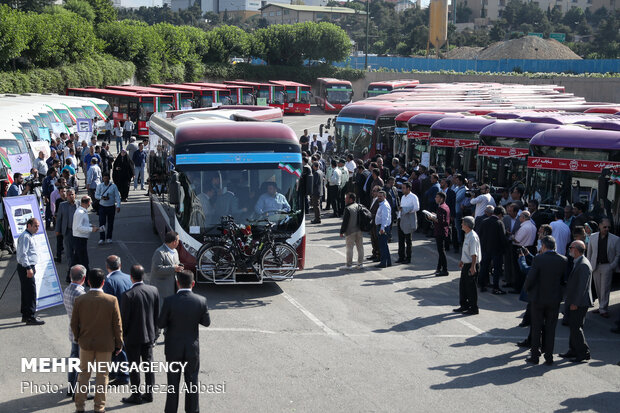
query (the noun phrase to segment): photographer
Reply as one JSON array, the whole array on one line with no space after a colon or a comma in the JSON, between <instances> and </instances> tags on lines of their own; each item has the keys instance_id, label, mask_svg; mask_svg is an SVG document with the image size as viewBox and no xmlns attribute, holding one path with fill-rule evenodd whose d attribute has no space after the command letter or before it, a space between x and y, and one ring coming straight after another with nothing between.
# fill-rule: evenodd
<instances>
[{"instance_id":1,"label":"photographer","mask_svg":"<svg viewBox=\"0 0 620 413\"><path fill-rule=\"evenodd\" d=\"M475 205L475 209L474 218L477 220L484 215L485 210L488 205L495 207L496 205L495 201L490 194L490 187L486 184L480 185L479 194L476 194L476 191L468 191L465 196L472 197L469 204Z\"/></svg>"},{"instance_id":2,"label":"photographer","mask_svg":"<svg viewBox=\"0 0 620 413\"><path fill-rule=\"evenodd\" d=\"M120 212L120 207L121 201L120 194L116 185L110 182L110 173L105 173L102 177L102 182L97 185L95 193L95 197L99 202L98 214L100 227L105 226L104 230L100 231L100 239L98 243L100 246L104 243L111 243L113 234L115 214Z\"/></svg>"},{"instance_id":3,"label":"photographer","mask_svg":"<svg viewBox=\"0 0 620 413\"><path fill-rule=\"evenodd\" d=\"M29 190L29 186L23 186L24 179L21 173L14 173L14 181L9 188L6 197L10 197L28 194Z\"/></svg>"}]
</instances>

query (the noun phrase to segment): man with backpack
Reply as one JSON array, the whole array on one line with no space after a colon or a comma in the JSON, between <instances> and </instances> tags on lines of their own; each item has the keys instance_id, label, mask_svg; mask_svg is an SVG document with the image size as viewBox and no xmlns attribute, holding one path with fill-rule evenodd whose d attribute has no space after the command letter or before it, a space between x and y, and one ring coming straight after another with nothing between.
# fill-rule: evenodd
<instances>
[{"instance_id":1,"label":"man with backpack","mask_svg":"<svg viewBox=\"0 0 620 413\"><path fill-rule=\"evenodd\" d=\"M346 236L346 263L345 268L349 269L353 268L352 262L353 260L353 247L355 246L357 250L358 258L357 268L362 268L364 259L363 244L363 237L361 223L365 223L368 218L362 210L364 207L356 202L356 195L350 191L345 197L346 206L344 210L343 221L341 225L340 234L341 238Z\"/></svg>"}]
</instances>

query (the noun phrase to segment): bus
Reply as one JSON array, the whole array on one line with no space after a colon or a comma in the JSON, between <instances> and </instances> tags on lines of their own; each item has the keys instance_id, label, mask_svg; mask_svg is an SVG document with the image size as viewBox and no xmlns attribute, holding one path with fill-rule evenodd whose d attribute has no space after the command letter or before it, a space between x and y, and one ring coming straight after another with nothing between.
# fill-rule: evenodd
<instances>
[{"instance_id":1,"label":"bus","mask_svg":"<svg viewBox=\"0 0 620 413\"><path fill-rule=\"evenodd\" d=\"M600 119L584 120L575 122L575 124L582 125L594 129L612 130L616 131L620 131L620 116L616 115L608 115L598 118Z\"/></svg>"},{"instance_id":2,"label":"bus","mask_svg":"<svg viewBox=\"0 0 620 413\"><path fill-rule=\"evenodd\" d=\"M230 92L228 89L189 85L185 84L151 84L151 87L154 87L164 89L179 90L193 93L193 98L194 106L198 108L206 108L216 106L220 104L229 104L231 101L230 96Z\"/></svg>"},{"instance_id":3,"label":"bus","mask_svg":"<svg viewBox=\"0 0 620 413\"><path fill-rule=\"evenodd\" d=\"M284 107L283 109L285 114L305 114L310 113L311 97L311 87L307 85L295 82L281 80L275 81L269 80L270 83L283 88L284 96Z\"/></svg>"},{"instance_id":4,"label":"bus","mask_svg":"<svg viewBox=\"0 0 620 413\"><path fill-rule=\"evenodd\" d=\"M346 105L352 101L353 93L354 95L352 84L350 81L342 80L331 78L317 78L317 88L314 94L315 103L325 112L337 113Z\"/></svg>"},{"instance_id":5,"label":"bus","mask_svg":"<svg viewBox=\"0 0 620 413\"><path fill-rule=\"evenodd\" d=\"M224 104L233 105L254 105L255 96L253 87L249 86L227 84L223 84L202 82L188 82L187 85L200 86L206 87L219 88L224 89L229 91L230 101Z\"/></svg>"},{"instance_id":6,"label":"bus","mask_svg":"<svg viewBox=\"0 0 620 413\"><path fill-rule=\"evenodd\" d=\"M238 264L236 272L225 276L204 263L209 260L206 250L222 242L221 216L232 216L236 224L242 225L258 239L272 224L275 238L287 243L296 254L297 261L291 264L298 269L304 268L306 238L305 233L303 198L298 192L301 169L301 148L294 130L281 123L250 121L252 117L259 118L262 111L217 108L200 111L179 111L153 114L149 123L153 141L162 146L162 156L171 158L166 171L168 187L162 195L150 194L150 203L154 229L162 238L167 231L174 230L180 235L179 256L185 268L196 272L198 281L221 284L258 283L288 279L292 276L274 277L258 272L255 268ZM282 196L280 202L273 202L273 209L264 203L274 190ZM271 112L280 110L267 108Z\"/></svg>"},{"instance_id":7,"label":"bus","mask_svg":"<svg viewBox=\"0 0 620 413\"><path fill-rule=\"evenodd\" d=\"M255 98L255 104L259 106L262 102L258 99L265 99L264 103L272 107L276 107L284 110L284 87L266 83L252 82L238 80L234 81L225 81L225 85L235 85L252 87Z\"/></svg>"},{"instance_id":8,"label":"bus","mask_svg":"<svg viewBox=\"0 0 620 413\"><path fill-rule=\"evenodd\" d=\"M605 216L612 217L617 226L619 216L618 201L620 192L617 187L620 170L620 133L615 131L597 130L590 130L579 128L561 128L543 131L534 136L530 142L530 155L528 159L528 171L526 193L529 197L539 196L543 204L561 207L578 202L582 202L588 205L588 210L596 219Z\"/></svg>"},{"instance_id":9,"label":"bus","mask_svg":"<svg viewBox=\"0 0 620 413\"><path fill-rule=\"evenodd\" d=\"M187 91L164 88L136 86L132 85L122 85L118 86L107 86L111 89L146 93L161 94L174 97L174 109L179 110L185 110L194 108L194 95L191 91Z\"/></svg>"},{"instance_id":10,"label":"bus","mask_svg":"<svg viewBox=\"0 0 620 413\"><path fill-rule=\"evenodd\" d=\"M498 121L487 126L480 131L480 142L478 148L478 170L477 177L479 182L486 183L493 187L506 188L516 183L512 178L513 173L517 177L516 181L524 182L527 174L527 159L529 152L529 141L533 136L542 131L559 128L559 125L508 120Z\"/></svg>"},{"instance_id":11,"label":"bus","mask_svg":"<svg viewBox=\"0 0 620 413\"><path fill-rule=\"evenodd\" d=\"M463 118L465 115L458 113L451 113L428 112L416 114L410 117L406 122L407 126L406 137L406 149L405 153L407 162L416 159L420 160L427 167L430 160L430 132L432 124L441 119L451 117Z\"/></svg>"},{"instance_id":12,"label":"bus","mask_svg":"<svg viewBox=\"0 0 620 413\"><path fill-rule=\"evenodd\" d=\"M409 129L408 120L417 115L423 113L437 113L439 112L423 111L405 111L396 116L394 122L394 137L393 154L396 155L400 153L407 155L409 144L408 139L408 135Z\"/></svg>"},{"instance_id":13,"label":"bus","mask_svg":"<svg viewBox=\"0 0 620 413\"><path fill-rule=\"evenodd\" d=\"M479 142L479 133L485 127L497 121L496 120L477 116L472 116L461 118L446 118L438 120L431 126L430 145L430 165L436 166L439 172L445 172L447 167L451 167L460 172L467 177L475 177L477 172L476 157L477 159L477 149Z\"/></svg>"},{"instance_id":14,"label":"bus","mask_svg":"<svg viewBox=\"0 0 620 413\"><path fill-rule=\"evenodd\" d=\"M149 134L147 123L152 113L170 110L174 109L174 97L161 94L155 94L109 89L89 88L67 88L67 95L71 96L94 97L108 101L111 106L111 116L115 123L126 120L130 118L135 121L138 138L148 138Z\"/></svg>"},{"instance_id":15,"label":"bus","mask_svg":"<svg viewBox=\"0 0 620 413\"><path fill-rule=\"evenodd\" d=\"M366 94L367 97L371 97L380 95L385 94L397 89L412 89L418 86L420 81L411 79L412 80L399 80L385 81L371 82L368 86Z\"/></svg>"}]
</instances>

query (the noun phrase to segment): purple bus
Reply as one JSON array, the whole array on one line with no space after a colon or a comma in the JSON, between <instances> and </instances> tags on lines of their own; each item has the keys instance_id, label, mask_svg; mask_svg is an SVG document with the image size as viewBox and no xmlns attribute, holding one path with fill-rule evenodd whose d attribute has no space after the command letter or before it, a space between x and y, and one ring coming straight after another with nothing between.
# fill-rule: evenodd
<instances>
[{"instance_id":1,"label":"purple bus","mask_svg":"<svg viewBox=\"0 0 620 413\"><path fill-rule=\"evenodd\" d=\"M550 129L558 129L560 125L527 122L511 120L498 121L486 127L480 131L480 142L478 148L478 172L477 177L479 181L497 187L508 187L517 182L524 182L527 172L527 159L529 152L529 141L533 136L542 131Z\"/></svg>"},{"instance_id":2,"label":"purple bus","mask_svg":"<svg viewBox=\"0 0 620 413\"><path fill-rule=\"evenodd\" d=\"M527 196L540 198L543 204L554 205L561 207L578 202L585 202L596 216L613 216L616 223L618 216L618 200L620 192L615 186L619 184L617 177L620 172L620 132L601 130L586 130L576 127L553 129L540 132L530 140L530 154L528 160Z\"/></svg>"},{"instance_id":3,"label":"purple bus","mask_svg":"<svg viewBox=\"0 0 620 413\"><path fill-rule=\"evenodd\" d=\"M459 113L423 113L412 116L407 122L406 147L405 151L407 163L415 158L421 160L429 155L422 156L425 153L430 153L430 129L432 124L441 119L448 118L462 118L466 115Z\"/></svg>"},{"instance_id":4,"label":"purple bus","mask_svg":"<svg viewBox=\"0 0 620 413\"><path fill-rule=\"evenodd\" d=\"M581 121L596 120L601 118L601 115L595 114L572 113L568 112L562 112L560 113L529 114L526 114L517 119L537 123L544 123L561 125L577 123Z\"/></svg>"},{"instance_id":5,"label":"purple bus","mask_svg":"<svg viewBox=\"0 0 620 413\"><path fill-rule=\"evenodd\" d=\"M432 124L431 128L430 143L430 164L436 166L440 172L446 171L446 168L451 167L460 172L467 177L475 177L477 172L477 167L476 162L480 131L487 126L497 121L496 119L476 116L471 117L455 118L447 118L441 119Z\"/></svg>"},{"instance_id":6,"label":"purple bus","mask_svg":"<svg viewBox=\"0 0 620 413\"><path fill-rule=\"evenodd\" d=\"M599 119L583 120L575 122L577 124L583 125L593 129L600 129L605 130L620 131L620 116L616 115L603 115L598 118Z\"/></svg>"}]
</instances>

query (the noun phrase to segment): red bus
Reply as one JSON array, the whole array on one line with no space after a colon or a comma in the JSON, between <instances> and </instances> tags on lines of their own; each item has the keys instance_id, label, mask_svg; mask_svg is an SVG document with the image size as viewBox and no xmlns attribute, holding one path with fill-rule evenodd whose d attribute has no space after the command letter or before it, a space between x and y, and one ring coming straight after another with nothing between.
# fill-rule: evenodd
<instances>
[{"instance_id":1,"label":"red bus","mask_svg":"<svg viewBox=\"0 0 620 413\"><path fill-rule=\"evenodd\" d=\"M258 99L265 99L265 103L270 106L279 108L284 110L284 87L266 83L239 81L225 81L224 83L228 85L234 85L252 87L255 98L255 104L259 105Z\"/></svg>"},{"instance_id":2,"label":"red bus","mask_svg":"<svg viewBox=\"0 0 620 413\"><path fill-rule=\"evenodd\" d=\"M130 118L136 123L137 135L142 138L148 138L149 134L147 123L151 115L155 112L160 112L174 109L174 97L161 94L144 93L140 92L109 89L92 88L88 87L86 88L67 88L67 95L72 96L92 97L106 100L110 104L112 111L112 118L115 122L120 121L124 121Z\"/></svg>"},{"instance_id":3,"label":"red bus","mask_svg":"<svg viewBox=\"0 0 620 413\"><path fill-rule=\"evenodd\" d=\"M151 84L151 87L166 89L186 91L193 93L194 104L196 107L203 108L211 107L218 104L229 104L230 100L230 91L227 89L207 87L187 85L185 84Z\"/></svg>"},{"instance_id":4,"label":"red bus","mask_svg":"<svg viewBox=\"0 0 620 413\"><path fill-rule=\"evenodd\" d=\"M284 114L305 114L310 112L311 86L291 81L285 81L281 80L275 81L269 80L272 84L283 87L284 91Z\"/></svg>"},{"instance_id":5,"label":"red bus","mask_svg":"<svg viewBox=\"0 0 620 413\"><path fill-rule=\"evenodd\" d=\"M399 89L413 89L419 84L419 80L415 80L401 80L383 81L373 82L369 84L367 89L366 96L371 97L391 92L392 90Z\"/></svg>"},{"instance_id":6,"label":"red bus","mask_svg":"<svg viewBox=\"0 0 620 413\"><path fill-rule=\"evenodd\" d=\"M316 93L314 94L315 102L318 106L326 112L338 113L344 106L351 102L354 94L351 81L342 80L331 78L318 78Z\"/></svg>"},{"instance_id":7,"label":"red bus","mask_svg":"<svg viewBox=\"0 0 620 413\"><path fill-rule=\"evenodd\" d=\"M249 86L233 85L213 83L201 82L194 82L192 83L185 83L188 85L209 87L216 88L220 88L224 89L229 90L230 96L230 102L224 103L230 105L253 105L254 103L253 87Z\"/></svg>"},{"instance_id":8,"label":"red bus","mask_svg":"<svg viewBox=\"0 0 620 413\"><path fill-rule=\"evenodd\" d=\"M179 110L193 109L193 93L189 91L176 90L163 88L128 85L120 85L118 86L108 86L109 89L122 90L157 94L161 94L174 97L174 109Z\"/></svg>"},{"instance_id":9,"label":"red bus","mask_svg":"<svg viewBox=\"0 0 620 413\"><path fill-rule=\"evenodd\" d=\"M166 180L169 184L164 195L150 194L150 203L154 229L162 238L167 231L174 230L179 234L179 257L186 269L196 272L198 282L225 284L258 283L291 279L295 271L304 267L306 241L304 219L303 196L298 191L301 172L301 151L297 136L290 127L277 122L241 121L261 118L264 111L269 119L281 111L274 108L253 111L237 107L155 113L150 120L150 127L154 141L163 148L164 156L173 155L172 162L167 162ZM254 255L268 227L275 231L271 234L276 242L288 244L278 249L287 252L283 258L281 268L270 271L247 257ZM222 217L229 217L253 236L253 240L246 237L234 241L242 245L242 253L229 253L238 246L229 243L221 227ZM233 264L225 268L220 267L221 257L214 258L214 247L227 256L225 262Z\"/></svg>"}]
</instances>

